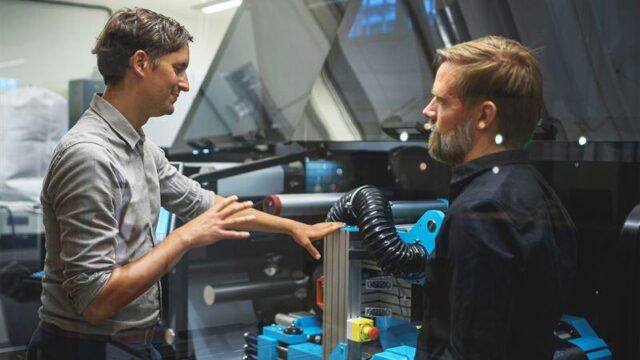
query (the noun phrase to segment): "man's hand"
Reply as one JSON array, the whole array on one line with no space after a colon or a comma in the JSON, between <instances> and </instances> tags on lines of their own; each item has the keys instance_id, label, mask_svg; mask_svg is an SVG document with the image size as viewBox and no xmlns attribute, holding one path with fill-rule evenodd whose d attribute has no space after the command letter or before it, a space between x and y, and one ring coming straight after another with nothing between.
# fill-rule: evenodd
<instances>
[{"instance_id":1,"label":"man's hand","mask_svg":"<svg viewBox=\"0 0 640 360\"><path fill-rule=\"evenodd\" d=\"M235 231L230 229L237 229L254 221L255 215L234 216L239 212L252 207L253 203L249 201L238 203L238 197L234 195L223 199L222 201L217 201L214 206L176 230L180 232L183 238L188 244L189 248L201 247L211 245L222 239L242 239L247 238L251 235L246 231Z\"/></svg>"},{"instance_id":2,"label":"man's hand","mask_svg":"<svg viewBox=\"0 0 640 360\"><path fill-rule=\"evenodd\" d=\"M301 223L297 223L291 230L290 235L298 244L306 249L313 258L320 259L320 252L313 246L312 241L318 240L335 231L346 224L339 222L326 222L324 223L318 223L313 225L309 225Z\"/></svg>"},{"instance_id":3,"label":"man's hand","mask_svg":"<svg viewBox=\"0 0 640 360\"><path fill-rule=\"evenodd\" d=\"M236 229L241 226L246 226L255 220L255 216L251 214L236 214L252 206L251 202L238 203L236 195L226 198L219 198L214 206L176 230L151 251L139 258L123 266L114 268L108 281L85 309L82 314L88 322L95 325L101 323L138 297L172 268L189 248L200 247L210 245L222 239L241 239L249 237L249 233L245 231L235 231L229 229Z\"/></svg>"}]
</instances>

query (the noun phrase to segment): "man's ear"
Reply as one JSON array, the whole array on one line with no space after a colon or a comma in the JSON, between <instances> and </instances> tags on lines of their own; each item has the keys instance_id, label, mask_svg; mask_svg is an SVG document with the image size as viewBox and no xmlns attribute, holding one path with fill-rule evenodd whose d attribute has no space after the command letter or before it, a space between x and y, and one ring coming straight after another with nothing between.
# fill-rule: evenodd
<instances>
[{"instance_id":1,"label":"man's ear","mask_svg":"<svg viewBox=\"0 0 640 360\"><path fill-rule=\"evenodd\" d=\"M133 71L136 76L140 78L144 77L145 71L150 65L150 60L148 55L145 51L141 50L137 50L129 59L129 66Z\"/></svg>"},{"instance_id":2,"label":"man's ear","mask_svg":"<svg viewBox=\"0 0 640 360\"><path fill-rule=\"evenodd\" d=\"M496 104L492 101L488 100L480 103L478 108L479 114L477 120L477 128L480 130L486 129L491 127L495 124L497 112Z\"/></svg>"}]
</instances>

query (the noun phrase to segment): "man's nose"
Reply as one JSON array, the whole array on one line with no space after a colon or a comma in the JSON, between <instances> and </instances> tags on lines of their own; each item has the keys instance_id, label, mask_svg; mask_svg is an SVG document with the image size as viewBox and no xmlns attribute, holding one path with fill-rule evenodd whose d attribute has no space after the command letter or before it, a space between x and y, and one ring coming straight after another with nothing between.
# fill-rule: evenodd
<instances>
[{"instance_id":1,"label":"man's nose","mask_svg":"<svg viewBox=\"0 0 640 360\"><path fill-rule=\"evenodd\" d=\"M432 120L434 120L436 115L436 113L433 109L432 104L433 106L433 100L423 109L422 114L426 117Z\"/></svg>"},{"instance_id":2,"label":"man's nose","mask_svg":"<svg viewBox=\"0 0 640 360\"><path fill-rule=\"evenodd\" d=\"M181 78L178 83L178 86L181 91L188 92L190 87L189 86L189 81L187 76L185 72L185 75L182 77Z\"/></svg>"}]
</instances>

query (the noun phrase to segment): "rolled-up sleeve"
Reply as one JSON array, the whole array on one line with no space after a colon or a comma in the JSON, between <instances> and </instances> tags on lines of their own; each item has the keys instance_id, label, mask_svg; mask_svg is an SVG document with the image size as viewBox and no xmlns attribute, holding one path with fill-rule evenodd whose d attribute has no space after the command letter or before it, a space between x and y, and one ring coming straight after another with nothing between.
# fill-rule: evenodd
<instances>
[{"instance_id":1,"label":"rolled-up sleeve","mask_svg":"<svg viewBox=\"0 0 640 360\"><path fill-rule=\"evenodd\" d=\"M106 283L116 265L115 253L118 230L117 212L120 190L124 180L119 179L118 172L106 149L97 143L83 142L72 145L63 151L55 163L47 189L60 229L60 259L64 280L61 284L71 299L76 313L81 314L87 306Z\"/></svg>"},{"instance_id":2,"label":"rolled-up sleeve","mask_svg":"<svg viewBox=\"0 0 640 360\"><path fill-rule=\"evenodd\" d=\"M195 181L178 172L176 168L170 164L160 149L156 147L153 152L156 165L158 172L162 206L172 212L185 221L191 220L215 204L215 193L204 189Z\"/></svg>"}]
</instances>

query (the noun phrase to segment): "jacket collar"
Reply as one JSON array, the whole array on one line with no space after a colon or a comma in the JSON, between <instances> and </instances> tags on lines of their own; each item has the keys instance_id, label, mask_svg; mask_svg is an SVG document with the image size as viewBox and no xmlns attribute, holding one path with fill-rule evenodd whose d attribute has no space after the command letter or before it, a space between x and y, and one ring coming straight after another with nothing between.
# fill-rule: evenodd
<instances>
[{"instance_id":1,"label":"jacket collar","mask_svg":"<svg viewBox=\"0 0 640 360\"><path fill-rule=\"evenodd\" d=\"M528 156L525 150L506 150L487 155L453 167L452 171L451 186L460 186L463 182L476 176L497 166L498 168L503 165L521 163L519 164L524 164L528 163Z\"/></svg>"}]
</instances>

